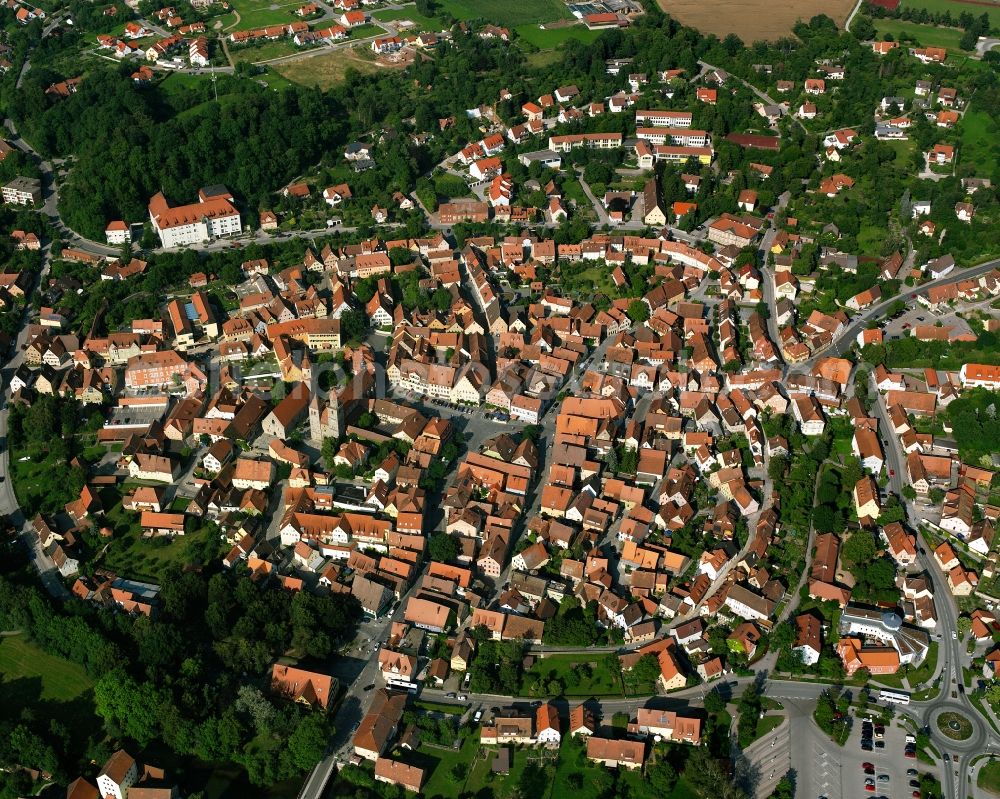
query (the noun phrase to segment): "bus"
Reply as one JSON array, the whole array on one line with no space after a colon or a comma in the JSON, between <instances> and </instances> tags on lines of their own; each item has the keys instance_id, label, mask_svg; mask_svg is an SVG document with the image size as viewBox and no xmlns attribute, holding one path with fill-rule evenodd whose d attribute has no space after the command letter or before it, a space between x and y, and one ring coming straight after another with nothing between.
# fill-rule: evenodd
<instances>
[{"instance_id":1,"label":"bus","mask_svg":"<svg viewBox=\"0 0 1000 799\"><path fill-rule=\"evenodd\" d=\"M886 690L881 690L879 694L879 700L890 703L902 705L907 705L910 701L910 695L898 691Z\"/></svg>"}]
</instances>

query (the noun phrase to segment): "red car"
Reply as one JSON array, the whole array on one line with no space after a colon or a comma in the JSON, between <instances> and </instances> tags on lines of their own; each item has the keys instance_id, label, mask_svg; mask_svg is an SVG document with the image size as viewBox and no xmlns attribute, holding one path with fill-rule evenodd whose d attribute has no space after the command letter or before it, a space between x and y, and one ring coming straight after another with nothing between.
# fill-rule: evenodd
<instances>
[{"instance_id":1,"label":"red car","mask_svg":"<svg viewBox=\"0 0 1000 799\"><path fill-rule=\"evenodd\" d=\"M862 768L866 770L870 769L874 769L874 765L869 762L865 762L862 764Z\"/></svg>"},{"instance_id":2,"label":"red car","mask_svg":"<svg viewBox=\"0 0 1000 799\"><path fill-rule=\"evenodd\" d=\"M915 789L912 793L912 795L913 799L920 799L921 795L920 791Z\"/></svg>"},{"instance_id":3,"label":"red car","mask_svg":"<svg viewBox=\"0 0 1000 799\"><path fill-rule=\"evenodd\" d=\"M895 473L893 469L890 469L890 476L893 477L895 476Z\"/></svg>"},{"instance_id":4,"label":"red car","mask_svg":"<svg viewBox=\"0 0 1000 799\"><path fill-rule=\"evenodd\" d=\"M872 784L866 784L865 787L865 791L873 793L875 792L875 786Z\"/></svg>"}]
</instances>

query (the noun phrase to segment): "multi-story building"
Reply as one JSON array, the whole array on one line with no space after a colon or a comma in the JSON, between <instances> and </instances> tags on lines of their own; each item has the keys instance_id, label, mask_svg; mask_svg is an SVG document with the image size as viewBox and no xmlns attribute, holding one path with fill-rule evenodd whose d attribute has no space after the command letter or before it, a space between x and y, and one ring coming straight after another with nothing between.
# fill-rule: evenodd
<instances>
[{"instance_id":1,"label":"multi-story building","mask_svg":"<svg viewBox=\"0 0 1000 799\"><path fill-rule=\"evenodd\" d=\"M42 200L41 183L38 179L19 176L2 187L2 197L5 204L32 205Z\"/></svg>"},{"instance_id":2,"label":"multi-story building","mask_svg":"<svg viewBox=\"0 0 1000 799\"><path fill-rule=\"evenodd\" d=\"M159 236L163 247L179 247L241 233L242 227L239 211L233 206L231 194L223 187L213 187L199 190L199 202L183 206L171 207L162 193L157 193L150 201L148 208L153 229Z\"/></svg>"}]
</instances>

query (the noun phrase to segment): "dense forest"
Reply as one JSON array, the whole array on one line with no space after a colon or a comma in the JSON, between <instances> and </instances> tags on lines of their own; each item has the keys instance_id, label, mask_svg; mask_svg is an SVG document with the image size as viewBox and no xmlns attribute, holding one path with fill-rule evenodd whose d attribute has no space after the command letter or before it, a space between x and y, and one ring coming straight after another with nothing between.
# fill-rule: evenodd
<instances>
[{"instance_id":1,"label":"dense forest","mask_svg":"<svg viewBox=\"0 0 1000 799\"><path fill-rule=\"evenodd\" d=\"M275 658L293 650L320 663L332 654L335 641L350 636L361 611L351 595L316 596L260 586L241 575L176 570L162 583L160 616L155 620L79 605L60 612L36 586L20 581L19 575L0 576L0 624L6 630L23 630L46 652L83 665L94 682L94 703L105 728L95 727L84 738L48 732L49 722L26 709L20 719L6 718L0 729L21 729L25 743L0 749L3 762L44 769L65 783L107 757L113 747L125 744L137 751L158 740L178 754L209 763L239 762L254 785L268 785L303 774L321 758L332 730L332 718L270 696L268 675Z\"/></svg>"}]
</instances>

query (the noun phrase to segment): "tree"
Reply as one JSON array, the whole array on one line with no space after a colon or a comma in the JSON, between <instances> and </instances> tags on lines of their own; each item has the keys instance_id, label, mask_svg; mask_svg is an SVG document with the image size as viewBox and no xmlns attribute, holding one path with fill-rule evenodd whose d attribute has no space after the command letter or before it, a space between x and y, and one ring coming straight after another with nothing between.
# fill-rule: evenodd
<instances>
[{"instance_id":1,"label":"tree","mask_svg":"<svg viewBox=\"0 0 1000 799\"><path fill-rule=\"evenodd\" d=\"M659 796L668 796L672 791L677 781L677 773L667 760L661 758L655 763L647 768L647 780Z\"/></svg>"},{"instance_id":2,"label":"tree","mask_svg":"<svg viewBox=\"0 0 1000 799\"><path fill-rule=\"evenodd\" d=\"M726 701L716 688L705 695L704 704L706 712L713 715L722 712L726 706Z\"/></svg>"},{"instance_id":3,"label":"tree","mask_svg":"<svg viewBox=\"0 0 1000 799\"><path fill-rule=\"evenodd\" d=\"M850 536L843 546L842 555L849 564L860 564L865 563L873 559L877 551L875 542L872 534L866 531L857 531Z\"/></svg>"},{"instance_id":4,"label":"tree","mask_svg":"<svg viewBox=\"0 0 1000 799\"><path fill-rule=\"evenodd\" d=\"M137 684L123 669L119 668L104 675L94 686L95 706L98 714L109 724L113 725L125 735L134 739L143 747L157 737L159 730L159 709L163 699L162 695L152 683Z\"/></svg>"},{"instance_id":5,"label":"tree","mask_svg":"<svg viewBox=\"0 0 1000 799\"><path fill-rule=\"evenodd\" d=\"M456 539L446 533L439 532L432 535L428 543L428 551L432 560L443 563L450 563L456 558L460 551L460 546Z\"/></svg>"},{"instance_id":6,"label":"tree","mask_svg":"<svg viewBox=\"0 0 1000 799\"><path fill-rule=\"evenodd\" d=\"M627 314L634 323L639 324L645 323L649 318L649 309L645 302L641 300L634 300L628 305Z\"/></svg>"},{"instance_id":7,"label":"tree","mask_svg":"<svg viewBox=\"0 0 1000 799\"><path fill-rule=\"evenodd\" d=\"M324 756L330 737L333 733L332 725L321 713L306 713L301 719L295 730L288 739L287 748L288 754L292 762L299 772L304 772L314 767Z\"/></svg>"},{"instance_id":8,"label":"tree","mask_svg":"<svg viewBox=\"0 0 1000 799\"><path fill-rule=\"evenodd\" d=\"M368 328L368 320L366 315L360 310L351 309L343 312L340 317L341 335L343 341L361 341L364 337Z\"/></svg>"}]
</instances>

